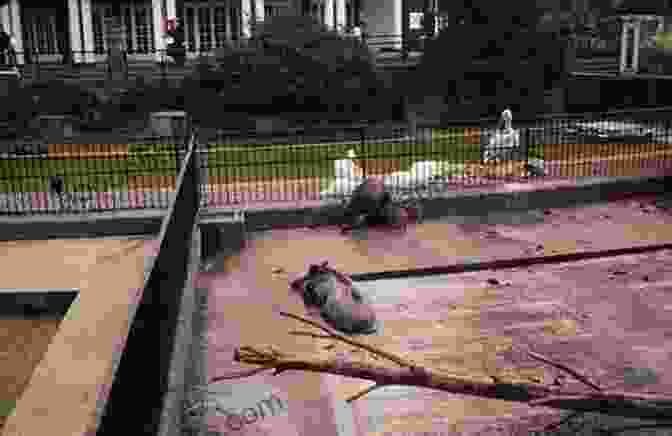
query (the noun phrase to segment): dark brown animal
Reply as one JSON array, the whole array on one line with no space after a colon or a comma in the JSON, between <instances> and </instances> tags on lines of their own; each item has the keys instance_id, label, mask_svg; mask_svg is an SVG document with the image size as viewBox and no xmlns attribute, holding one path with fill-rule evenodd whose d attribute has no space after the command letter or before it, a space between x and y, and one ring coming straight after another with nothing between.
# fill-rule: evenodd
<instances>
[{"instance_id":1,"label":"dark brown animal","mask_svg":"<svg viewBox=\"0 0 672 436\"><path fill-rule=\"evenodd\" d=\"M354 285L349 277L329 267L326 261L319 265L311 265L307 274L291 283L291 288L300 293L307 308L318 308L321 316L331 327L348 334L371 334L377 332L377 322L374 311L368 300Z\"/></svg>"},{"instance_id":2,"label":"dark brown animal","mask_svg":"<svg viewBox=\"0 0 672 436\"><path fill-rule=\"evenodd\" d=\"M351 198L346 207L344 214L345 220L352 228L362 224L362 217L379 214L385 204L391 202L391 195L386 191L382 180L374 178L367 178L354 190Z\"/></svg>"},{"instance_id":3,"label":"dark brown animal","mask_svg":"<svg viewBox=\"0 0 672 436\"><path fill-rule=\"evenodd\" d=\"M422 214L420 203L401 205L393 202L391 194L386 190L382 180L374 178L368 178L355 189L350 201L347 205L344 214L344 221L347 223L342 226L342 233L364 226L390 226L401 230L405 230L409 222L420 222Z\"/></svg>"}]
</instances>

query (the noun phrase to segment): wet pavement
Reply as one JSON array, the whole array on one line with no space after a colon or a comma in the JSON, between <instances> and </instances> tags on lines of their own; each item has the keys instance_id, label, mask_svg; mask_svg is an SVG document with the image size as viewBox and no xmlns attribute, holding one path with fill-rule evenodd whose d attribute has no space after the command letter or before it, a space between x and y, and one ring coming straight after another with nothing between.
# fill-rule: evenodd
<instances>
[{"instance_id":1,"label":"wet pavement","mask_svg":"<svg viewBox=\"0 0 672 436\"><path fill-rule=\"evenodd\" d=\"M361 289L372 297L382 323L381 332L364 340L454 373L553 382L554 372L511 351L511 343L522 344L582 371L610 388L672 392L672 332L667 321L672 315L672 252L662 252L525 268L395 280L360 282ZM340 346L326 351L318 340L288 335L300 325L276 314L280 310L301 314L306 312L299 297L289 291L288 281L306 272L308 264L328 260L333 267L352 274L424 267L509 258L629 247L672 242L672 214L654 206L655 196L642 196L582 208L490 215L480 218L449 217L410 227L406 234L370 230L343 237L335 228L269 230L252 235L245 249L237 255L214 259L208 272L199 273L198 286L208 290L207 379L245 367L232 361L233 350L240 345L271 345L290 353L327 353L350 352ZM507 402L403 387L380 388L349 406L343 400L371 383L325 375L288 372L276 377L266 373L230 383L211 384L209 423L222 434L334 435L339 434L374 435L431 432L435 434L503 434L495 427L518 426L523 435L559 416L551 410ZM499 285L488 284L488 279L496 279Z\"/></svg>"}]
</instances>

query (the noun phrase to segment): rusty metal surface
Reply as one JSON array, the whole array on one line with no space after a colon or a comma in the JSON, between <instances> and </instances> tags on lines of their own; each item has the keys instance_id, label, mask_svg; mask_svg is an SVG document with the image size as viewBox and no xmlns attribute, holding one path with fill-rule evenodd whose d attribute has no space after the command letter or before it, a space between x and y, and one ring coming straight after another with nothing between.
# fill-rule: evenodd
<instances>
[{"instance_id":1,"label":"rusty metal surface","mask_svg":"<svg viewBox=\"0 0 672 436\"><path fill-rule=\"evenodd\" d=\"M361 282L362 289L372 295L382 321L381 333L366 339L393 352L410 353L447 370L552 381L549 370L507 351L512 342L531 345L535 350L576 367L610 387L653 388L672 391L672 371L669 367L672 334L663 320L671 318L672 260L670 251L554 265L406 280ZM287 335L299 325L276 315L278 310L306 313L300 298L289 291L288 281L305 272L308 263L328 260L333 267L354 274L528 256L625 247L672 242L672 215L651 205L655 197L643 196L583 208L487 215L481 219L450 217L410 227L406 234L369 230L342 237L336 229L278 229L255 234L240 254L219 259L210 272L199 275L199 286L209 289L208 378L241 368L231 360L235 346L272 344L285 352L323 352L319 344L308 338ZM441 432L436 434L500 434L491 427L549 411L507 402L456 396L434 391L389 387L358 400L353 409L358 434ZM282 413L260 417L249 404L237 404L230 391L226 401L240 414L213 413L209 419L223 434L337 434L337 423L343 426L343 399L370 383L329 376L287 373L277 377L262 374L224 386L257 386L262 398L270 392L282 399ZM496 278L500 285L488 285L487 278ZM231 422L240 424L238 432L231 432ZM259 404L252 396L246 403ZM246 409L249 419L240 418Z\"/></svg>"}]
</instances>

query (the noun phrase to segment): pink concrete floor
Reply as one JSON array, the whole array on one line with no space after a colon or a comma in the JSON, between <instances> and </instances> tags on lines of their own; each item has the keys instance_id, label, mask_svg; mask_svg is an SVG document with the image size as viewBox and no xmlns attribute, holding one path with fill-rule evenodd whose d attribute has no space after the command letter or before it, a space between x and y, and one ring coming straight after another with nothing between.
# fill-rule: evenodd
<instances>
[{"instance_id":1,"label":"pink concrete floor","mask_svg":"<svg viewBox=\"0 0 672 436\"><path fill-rule=\"evenodd\" d=\"M551 382L553 372L510 351L511 343L523 344L587 373L609 387L672 392L672 331L665 320L672 318L672 252L657 253L537 267L408 280L361 282L362 290L371 294L383 326L381 333L367 338L372 343L399 354L411 353L414 359L455 372L507 375ZM210 272L199 274L198 286L209 290L207 366L209 379L244 367L232 361L233 349L243 345L272 345L288 353L319 353L322 347L314 339L287 335L301 326L277 315L278 310L305 314L300 298L289 291L288 281L307 270L308 264L324 260L349 274L432 266L465 262L625 247L672 242L672 215L649 205L655 197L641 196L583 208L546 211L461 224L439 220L412 227L403 235L373 230L344 237L335 229L281 229L255 234L241 254L217 260ZM495 426L519 424L535 414L548 414L550 410L512 403L409 388L385 388L370 394L349 407L342 400L370 384L362 381L315 374L290 373L274 376L264 373L250 378L211 386L220 390L220 413L209 416L209 423L224 434L333 435L348 434L346 418L354 418L356 434L369 435L433 432L437 434L498 434ZM635 376L628 376L629 367L653 372L656 382L633 387ZM278 401L275 410L261 408L271 398ZM487 285L487 278L496 278L502 285Z\"/></svg>"}]
</instances>

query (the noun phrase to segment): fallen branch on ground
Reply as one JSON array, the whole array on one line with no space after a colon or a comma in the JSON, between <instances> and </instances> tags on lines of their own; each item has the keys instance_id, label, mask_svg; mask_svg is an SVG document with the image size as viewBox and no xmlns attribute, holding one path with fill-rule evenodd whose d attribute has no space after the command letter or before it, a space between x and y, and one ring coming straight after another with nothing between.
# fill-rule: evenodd
<instances>
[{"instance_id":1,"label":"fallen branch on ground","mask_svg":"<svg viewBox=\"0 0 672 436\"><path fill-rule=\"evenodd\" d=\"M533 352L526 352L529 356L562 370L591 388L591 390L568 389L561 386L514 382L507 382L496 377L467 378L457 376L417 365L393 354L342 335L316 322L289 313L281 312L282 316L288 317L321 329L327 334L318 334L307 332L292 332L293 334L340 341L368 351L389 361L394 362L395 366L385 365L379 361L353 361L313 355L308 357L291 355L270 347L265 348L246 346L239 347L234 354L234 361L263 367L250 371L250 376L264 369L275 369L274 375L289 370L320 372L373 381L375 385L351 397L348 401L353 401L374 390L387 385L403 385L429 388L459 394L527 403L532 406L539 405L578 412L595 412L615 416L672 421L672 396L664 395L604 390L573 369ZM216 379L247 377L242 374L238 376L224 376Z\"/></svg>"}]
</instances>

